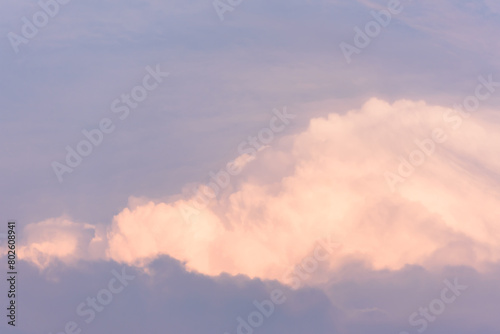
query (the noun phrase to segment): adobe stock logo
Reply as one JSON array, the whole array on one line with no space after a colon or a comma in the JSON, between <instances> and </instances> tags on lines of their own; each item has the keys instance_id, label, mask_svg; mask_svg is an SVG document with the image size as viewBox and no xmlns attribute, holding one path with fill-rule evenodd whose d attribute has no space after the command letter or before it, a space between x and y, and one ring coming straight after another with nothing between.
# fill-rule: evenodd
<instances>
[{"instance_id":1,"label":"adobe stock logo","mask_svg":"<svg viewBox=\"0 0 500 334\"><path fill-rule=\"evenodd\" d=\"M71 174L77 167L81 165L85 158L91 155L95 148L99 147L103 142L106 136L114 132L117 127L111 118L105 117L99 121L98 125L89 130L83 129L81 132L84 138L79 141L74 148L69 145L65 145L66 153L65 164L55 160L51 164L53 170L60 184L63 182L65 174ZM145 101L151 93L159 87L159 86L170 73L162 71L158 63L155 69L148 65L145 69L147 73L143 77L141 84L136 85L127 93L121 94L120 98L116 98L111 102L110 109L112 113L117 114L120 121L126 120L130 115L132 110L137 110L141 102Z\"/></svg>"},{"instance_id":2,"label":"adobe stock logo","mask_svg":"<svg viewBox=\"0 0 500 334\"><path fill-rule=\"evenodd\" d=\"M473 112L478 110L483 102L490 98L497 90L500 85L500 81L494 81L492 73L486 77L482 75L478 77L478 83L473 94L466 96L460 104L454 104L453 109L449 109L441 115L444 123L447 127L437 127L433 128L429 136L421 140L415 138L414 143L416 148L410 152L407 157L399 156L399 164L397 170L393 172L387 170L384 174L386 181L392 192L396 191L398 184L404 183L408 178L414 174L417 169L424 165L435 153L437 149L448 141L451 133L458 130L462 125L463 121L471 116Z\"/></svg>"},{"instance_id":3,"label":"adobe stock logo","mask_svg":"<svg viewBox=\"0 0 500 334\"><path fill-rule=\"evenodd\" d=\"M31 20L24 16L20 19L23 23L21 29L21 35L11 32L7 33L7 38L8 38L12 48L16 54L19 52L19 46L22 44L27 44L38 35L40 29L45 27L49 23L50 19L55 17L60 12L60 5L67 5L72 0L38 0L38 5L41 9L32 15Z\"/></svg>"},{"instance_id":4,"label":"adobe stock logo","mask_svg":"<svg viewBox=\"0 0 500 334\"><path fill-rule=\"evenodd\" d=\"M97 314L102 312L110 305L117 295L124 291L127 286L135 279L135 275L130 275L125 272L126 267L122 267L121 273L114 269L111 272L113 276L112 278L108 280L108 284L97 292L95 296L87 297L85 301L80 303L76 308L76 315L82 318L85 318L84 321L87 326L95 320L97 316ZM55 332L54 334L80 334L86 330L84 326L78 324L77 321L71 320L64 324L63 329ZM53 334L53 332L48 333Z\"/></svg>"},{"instance_id":5,"label":"adobe stock logo","mask_svg":"<svg viewBox=\"0 0 500 334\"><path fill-rule=\"evenodd\" d=\"M226 0L226 2L222 0L214 0L213 2L213 6L218 16L221 21L224 21L224 13L229 11L230 12L231 12L243 2L243 0Z\"/></svg>"},{"instance_id":6,"label":"adobe stock logo","mask_svg":"<svg viewBox=\"0 0 500 334\"><path fill-rule=\"evenodd\" d=\"M241 173L244 168L237 163L238 158L228 162L224 168L220 169L215 173L213 171L209 172L210 182L199 186L195 192L191 195L191 199L179 207L180 212L185 222L191 223L191 217L199 215L201 211L208 207L211 201L217 198L223 191L229 187L233 179ZM274 108L272 118L268 121L268 126L263 128L254 136L248 136L246 140L242 141L238 146L239 157L245 157L250 161L256 157L258 152L271 144L279 133L283 132L286 128L297 115L288 112L285 106L282 111Z\"/></svg>"},{"instance_id":7,"label":"adobe stock logo","mask_svg":"<svg viewBox=\"0 0 500 334\"><path fill-rule=\"evenodd\" d=\"M348 64L352 63L352 56L355 54L360 54L362 49L364 49L369 46L372 40L379 36L382 31L382 29L388 27L394 16L400 14L404 8L400 1L401 0L390 0L387 5L387 8L379 11L371 11L370 15L375 19L366 23L363 30L357 26L354 27L355 34L353 38L353 45L342 41L339 46Z\"/></svg>"},{"instance_id":8,"label":"adobe stock logo","mask_svg":"<svg viewBox=\"0 0 500 334\"><path fill-rule=\"evenodd\" d=\"M331 236L318 241L311 254L307 256L297 265L286 272L283 278L289 283L292 289L299 289L316 270L320 267L320 263L329 260L334 252L339 250L340 245L332 240ZM259 330L268 320L274 313L278 307L287 301L286 293L282 289L276 288L271 291L268 299L265 299L260 302L256 300L253 301L254 310L248 314L246 318L239 316L236 319L236 334L255 334L260 332ZM224 334L231 334L226 331Z\"/></svg>"},{"instance_id":9,"label":"adobe stock logo","mask_svg":"<svg viewBox=\"0 0 500 334\"><path fill-rule=\"evenodd\" d=\"M430 301L427 307L420 307L417 312L412 313L409 317L408 321L410 326L415 327L419 327L415 330L419 333L422 333L428 329L430 323L436 321L438 317L445 312L448 307L456 301L468 287L467 285L462 285L458 282L458 278L455 278L453 283L447 279L443 281L445 288L442 289L439 297ZM407 331L403 331L398 334L411 334Z\"/></svg>"}]
</instances>

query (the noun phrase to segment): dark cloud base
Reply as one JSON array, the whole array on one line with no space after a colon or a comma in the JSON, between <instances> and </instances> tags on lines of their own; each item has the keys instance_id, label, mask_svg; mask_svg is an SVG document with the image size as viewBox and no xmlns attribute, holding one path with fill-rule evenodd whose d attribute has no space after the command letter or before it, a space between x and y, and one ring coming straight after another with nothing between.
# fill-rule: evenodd
<instances>
[{"instance_id":1,"label":"dark cloud base","mask_svg":"<svg viewBox=\"0 0 500 334\"><path fill-rule=\"evenodd\" d=\"M497 334L500 328L498 309L500 301L500 288L496 279L500 274L500 265L492 266L488 273L480 273L468 267L447 267L433 273L415 265L398 271L372 271L358 263L352 263L333 274L327 283L292 290L276 281L264 281L243 276L222 275L213 277L187 272L182 264L168 257L162 257L151 264L148 269L152 275L127 267L124 273L136 276L123 291L113 296L113 300L88 324L84 323L86 318L76 315L76 307L88 297L95 297L101 289L106 288L114 270L121 273L122 265L113 262L79 263L77 267L52 267L42 273L27 263L21 263L18 328L14 331L1 324L1 332L29 334L42 333L60 333L69 320L78 323L83 333L103 334L108 333L150 333L185 333L230 334L237 333L238 317L245 319L257 309L252 302L269 300L271 291L279 288L287 300L275 309L262 325L254 330L255 333L328 334L372 333L379 334L407 332L418 333L418 326L409 326L408 317L438 298L445 285L442 280L457 281L468 288L433 321L428 323L425 333L484 334Z\"/></svg>"}]
</instances>

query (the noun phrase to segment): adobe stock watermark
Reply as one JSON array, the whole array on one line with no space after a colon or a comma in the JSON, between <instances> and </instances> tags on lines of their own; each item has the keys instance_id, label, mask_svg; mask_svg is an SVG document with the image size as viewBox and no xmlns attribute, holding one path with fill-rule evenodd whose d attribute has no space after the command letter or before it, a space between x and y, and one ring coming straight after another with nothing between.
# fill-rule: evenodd
<instances>
[{"instance_id":1,"label":"adobe stock watermark","mask_svg":"<svg viewBox=\"0 0 500 334\"><path fill-rule=\"evenodd\" d=\"M353 45L343 41L339 45L345 59L349 65L352 61L352 56L355 54L360 54L362 50L369 46L373 39L379 36L383 29L385 28L391 23L393 16L400 14L404 8L400 0L389 0L386 8L378 11L371 11L370 14L374 19L366 23L363 30L357 26L354 27ZM409 2L413 0L408 0Z\"/></svg>"},{"instance_id":2,"label":"adobe stock watermark","mask_svg":"<svg viewBox=\"0 0 500 334\"><path fill-rule=\"evenodd\" d=\"M419 327L415 330L419 333L423 333L429 327L429 323L436 321L437 317L445 312L448 306L456 301L459 296L468 288L468 286L459 284L458 279L455 277L453 284L447 279L443 281L446 287L441 290L440 297L434 299L425 307L421 307L415 312L410 315L408 320L411 327ZM407 331L403 331L398 334L411 334Z\"/></svg>"},{"instance_id":3,"label":"adobe stock watermark","mask_svg":"<svg viewBox=\"0 0 500 334\"><path fill-rule=\"evenodd\" d=\"M417 148L411 151L407 157L398 156L399 164L396 172L385 171L384 175L385 179L392 192L395 192L398 184L404 183L406 179L413 175L417 168L422 166L436 151L437 146L446 142L449 138L446 130L441 127L435 127L427 138L413 140ZM479 109L481 102L488 99L496 92L496 88L500 86L500 82L495 82L491 73L486 79L483 75L478 77L479 84L477 85L473 95L468 96L459 104L455 104L452 109L445 112L442 116L445 125L455 131L461 127L464 118L469 118L471 114Z\"/></svg>"},{"instance_id":4,"label":"adobe stock watermark","mask_svg":"<svg viewBox=\"0 0 500 334\"><path fill-rule=\"evenodd\" d=\"M106 135L113 133L116 128L115 124L111 119L106 117L101 119L96 127L90 130L84 129L81 131L84 138L78 142L74 148L69 145L66 146L66 155L65 164L57 161L51 163L52 168L59 182L62 183L64 174L70 174L83 162L84 158L89 156L95 148L101 145ZM168 72L162 72L159 65L154 69L148 65L145 69L148 74L145 74L140 85L134 86L129 93L124 93L118 98L112 101L110 108L111 112L119 115L118 118L123 122L130 114L131 110L138 108L139 104L145 100L151 92L158 88L159 86L169 74Z\"/></svg>"},{"instance_id":5,"label":"adobe stock watermark","mask_svg":"<svg viewBox=\"0 0 500 334\"><path fill-rule=\"evenodd\" d=\"M229 12L231 12L243 2L243 0L214 0L213 2L213 6L218 16L221 21L224 21L224 13Z\"/></svg>"},{"instance_id":6,"label":"adobe stock watermark","mask_svg":"<svg viewBox=\"0 0 500 334\"><path fill-rule=\"evenodd\" d=\"M284 304L287 300L285 293L282 289L276 288L271 291L268 299L261 301L254 300L253 304L255 308L245 319L240 316L236 318L236 334L253 334L259 328L264 325L265 321L273 315L278 305ZM337 243L333 243L330 236L318 242L311 255L304 258L299 265L285 273L284 278L287 282L291 282L291 288L296 289L302 286L303 282L314 272L319 268L319 263L325 261L330 258L334 251L340 247ZM227 331L223 334L229 334Z\"/></svg>"},{"instance_id":7,"label":"adobe stock watermark","mask_svg":"<svg viewBox=\"0 0 500 334\"><path fill-rule=\"evenodd\" d=\"M221 169L215 173L211 171L208 176L212 179L206 184L199 186L196 192L191 198L189 204L183 205L179 208L185 222L190 222L192 216L198 215L200 211L207 207L210 201L216 198L222 190L226 189L231 184L231 178L241 174L243 167L234 160L227 163L225 168ZM284 106L282 111L276 109L272 110L274 115L270 120L267 127L262 128L255 136L248 136L246 140L242 141L238 146L239 157L245 156L250 160L255 158L259 150L270 144L274 141L276 134L283 132L286 128L296 116L296 115L287 112L287 108Z\"/></svg>"},{"instance_id":8,"label":"adobe stock watermark","mask_svg":"<svg viewBox=\"0 0 500 334\"><path fill-rule=\"evenodd\" d=\"M76 308L76 314L80 317L84 318L84 323L88 325L95 320L96 314L101 312L113 301L115 296L123 291L136 276L129 275L125 273L125 267L123 267L121 273L113 269L111 272L113 276L108 282L107 286L96 293L95 297L87 297L85 301L80 303ZM69 321L64 325L64 329L55 333L56 334L78 334L82 333L82 327L75 321ZM48 333L52 334L52 332Z\"/></svg>"},{"instance_id":9,"label":"adobe stock watermark","mask_svg":"<svg viewBox=\"0 0 500 334\"><path fill-rule=\"evenodd\" d=\"M313 273L317 271L320 263L329 259L333 253L341 248L340 244L332 241L331 236L318 241L316 246L311 254L303 259L300 263L286 272L283 278L293 289L299 289L307 279L309 279Z\"/></svg>"},{"instance_id":10,"label":"adobe stock watermark","mask_svg":"<svg viewBox=\"0 0 500 334\"><path fill-rule=\"evenodd\" d=\"M20 35L11 31L7 35L7 37L13 50L16 54L19 53L19 46L22 44L27 44L38 35L39 31L47 25L49 21L59 14L61 6L67 4L72 0L41 0L37 3L40 8L40 10L34 13L30 19L24 16L21 19L22 23Z\"/></svg>"}]
</instances>

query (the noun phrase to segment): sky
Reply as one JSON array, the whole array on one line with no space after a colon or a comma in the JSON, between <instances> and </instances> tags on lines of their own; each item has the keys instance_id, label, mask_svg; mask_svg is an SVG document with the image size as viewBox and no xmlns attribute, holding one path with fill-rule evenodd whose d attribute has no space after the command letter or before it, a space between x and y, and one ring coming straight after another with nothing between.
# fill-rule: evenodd
<instances>
[{"instance_id":1,"label":"sky","mask_svg":"<svg viewBox=\"0 0 500 334\"><path fill-rule=\"evenodd\" d=\"M391 334L499 334L500 272L500 47L497 36L500 28L500 3L493 0L279 0L270 2L261 0L103 0L3 0L0 15L0 258L3 278L0 282L1 333L42 334L118 333L255 334ZM9 227L15 221L15 281L8 272ZM11 300L15 302L15 327L8 316ZM16 298L7 297L14 281Z\"/></svg>"}]
</instances>

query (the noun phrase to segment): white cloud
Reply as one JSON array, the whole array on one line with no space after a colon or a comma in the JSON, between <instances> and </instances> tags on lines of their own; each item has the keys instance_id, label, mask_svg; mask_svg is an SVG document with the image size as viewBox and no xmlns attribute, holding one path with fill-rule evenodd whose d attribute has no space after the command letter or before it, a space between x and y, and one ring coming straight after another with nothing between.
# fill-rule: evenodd
<instances>
[{"instance_id":1,"label":"white cloud","mask_svg":"<svg viewBox=\"0 0 500 334\"><path fill-rule=\"evenodd\" d=\"M121 262L141 266L161 255L168 255L186 263L187 268L208 275L217 275L223 272L270 279L283 279L284 272L300 262L315 246L317 241L328 236L342 247L332 255L330 262L331 269L357 257L376 269L398 269L410 263L431 267L445 265L469 265L480 269L483 263L500 260L498 240L500 236L496 212L499 205L499 190L500 161L496 153L500 150L499 125L490 123L476 115L466 119L457 127L458 114L449 109L406 100L397 101L392 104L373 98L360 109L341 115L333 113L326 118L312 119L307 130L294 136L291 150L278 147L265 149L238 180L233 181L234 191L212 202L186 223L181 211L189 201L180 199L164 203L147 202L125 209L115 216L107 235L109 246L105 257ZM429 137L438 126L448 137L444 143L436 145L435 152L392 192L383 175L388 171L397 172L399 156L406 157L419 146L414 143ZM268 178L269 170L277 171L281 168L291 170L286 176ZM39 251L50 257L55 256L48 246Z\"/></svg>"},{"instance_id":2,"label":"white cloud","mask_svg":"<svg viewBox=\"0 0 500 334\"><path fill-rule=\"evenodd\" d=\"M19 250L19 258L30 261L40 268L44 268L52 264L57 260L69 264L73 263L79 259L97 259L103 254L104 242L103 236L98 227L88 224L75 223L66 218L49 219L38 223L28 225L22 232L23 242Z\"/></svg>"}]
</instances>

